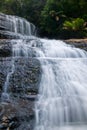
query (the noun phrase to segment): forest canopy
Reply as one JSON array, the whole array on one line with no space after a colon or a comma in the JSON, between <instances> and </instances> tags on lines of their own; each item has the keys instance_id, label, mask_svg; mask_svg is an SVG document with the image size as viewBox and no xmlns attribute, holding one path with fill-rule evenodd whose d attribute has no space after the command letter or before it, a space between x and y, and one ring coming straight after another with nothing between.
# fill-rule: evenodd
<instances>
[{"instance_id":1,"label":"forest canopy","mask_svg":"<svg viewBox=\"0 0 87 130\"><path fill-rule=\"evenodd\" d=\"M87 35L87 0L0 0L0 12L12 15L17 15L25 18L36 25L37 26L39 30L39 34L42 36L44 36L52 38L59 38L76 37L86 37Z\"/></svg>"}]
</instances>

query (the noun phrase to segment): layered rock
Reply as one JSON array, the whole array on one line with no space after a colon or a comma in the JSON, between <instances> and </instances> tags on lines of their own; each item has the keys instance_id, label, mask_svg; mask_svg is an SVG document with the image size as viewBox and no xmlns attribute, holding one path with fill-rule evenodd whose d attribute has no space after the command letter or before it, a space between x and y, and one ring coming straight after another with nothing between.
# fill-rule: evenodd
<instances>
[{"instance_id":1,"label":"layered rock","mask_svg":"<svg viewBox=\"0 0 87 130\"><path fill-rule=\"evenodd\" d=\"M67 40L64 40L66 43L76 47L79 48L83 49L87 51L87 39L71 39Z\"/></svg>"},{"instance_id":2,"label":"layered rock","mask_svg":"<svg viewBox=\"0 0 87 130\"><path fill-rule=\"evenodd\" d=\"M0 41L0 57L8 57L12 55L12 46L10 40L2 39Z\"/></svg>"},{"instance_id":3,"label":"layered rock","mask_svg":"<svg viewBox=\"0 0 87 130\"><path fill-rule=\"evenodd\" d=\"M0 111L0 120L1 118L0 125L0 129L7 129L7 128L15 130L21 130L28 129L32 130L32 128L34 125L35 118L34 107L34 103L37 97L37 96L39 85L40 80L41 76L41 70L39 61L37 59L30 57L32 58L25 58L21 57L19 58L14 60L14 64L15 68L14 72L11 76L9 81L8 92L10 96L10 100L5 101L6 103L1 102ZM5 84L8 73L11 71L12 67L12 57L4 57L3 53L2 52L3 57L0 57L0 95L2 95L4 84ZM3 121L3 117L5 117L7 118L6 121ZM4 107L4 111L2 110ZM7 121L8 119L8 123Z\"/></svg>"},{"instance_id":4,"label":"layered rock","mask_svg":"<svg viewBox=\"0 0 87 130\"><path fill-rule=\"evenodd\" d=\"M33 24L29 23L24 19L14 16L8 16L4 14L0 14L0 98L1 96L0 101L0 130L25 130L32 130L34 126L35 120L34 103L37 98L37 95L40 81L41 77L41 69L39 61L35 58L35 53L30 46L29 50L28 57L22 55L22 53L20 57L13 57L12 46L13 42L12 44L11 39L18 39L22 37L23 37L24 34L29 35L31 35L35 33L34 31L35 28ZM5 83L10 72L10 75L11 73L9 80L8 89L7 91L11 99L7 100L8 99L2 100L2 95L4 91ZM25 41L28 42L28 43L33 40L31 37ZM13 67L14 65L14 70L11 74ZM28 28L28 25L30 25L30 28ZM15 24L18 24L16 27ZM24 30L22 29L27 28ZM34 46L33 44L32 47Z\"/></svg>"},{"instance_id":5,"label":"layered rock","mask_svg":"<svg viewBox=\"0 0 87 130\"><path fill-rule=\"evenodd\" d=\"M7 130L8 128L8 130L12 129L10 130L32 130L35 122L34 118L35 120L34 107L34 102L29 100L25 100L19 99L17 101L13 102L13 101L8 103L4 103L0 104L0 130L4 130L2 129Z\"/></svg>"},{"instance_id":6,"label":"layered rock","mask_svg":"<svg viewBox=\"0 0 87 130\"><path fill-rule=\"evenodd\" d=\"M21 34L23 35L25 32L24 32L23 31L23 26L22 29L18 28L13 28L15 27L14 24L12 17L12 16L7 17L9 16L2 14L0 14L0 39L1 37L0 44L0 95L1 97L4 90L4 86L9 72L10 73L12 71L12 67L14 67L14 70L10 76L9 80L8 91L8 92L10 96L10 100L5 100L4 102L0 100L0 130L32 130L35 122L35 114L34 110L35 106L34 105L35 101L37 98L37 96L39 85L41 78L41 69L40 65L39 60L35 58L35 53L32 48L36 46L36 42L38 41L35 41L35 46L33 43L31 48L30 46L28 50L29 51L28 56L29 57L24 57L22 53L21 52L21 56L16 58L14 57L12 57L12 44L11 39L16 39L21 38ZM68 44L74 45L76 47L82 48L86 50L87 50L87 40L66 40L65 42ZM28 43L33 41L33 38L30 38L25 41L28 42ZM40 46L39 41L38 42L37 46L39 47ZM21 27L23 23L20 19ZM9 17L11 17L11 19L9 22ZM26 32L29 34L31 32ZM12 23L11 21L12 19Z\"/></svg>"},{"instance_id":7,"label":"layered rock","mask_svg":"<svg viewBox=\"0 0 87 130\"><path fill-rule=\"evenodd\" d=\"M14 71L10 77L9 81L8 92L10 96L10 100L7 100L5 104L2 102L1 101L0 111L1 115L0 116L1 119L0 124L0 129L8 129L6 128L12 129L14 130L16 127L16 130L32 129L34 122L35 118L34 107L34 101L36 100L39 86L41 75L41 70L39 61L34 57L33 58L34 54L31 54L30 57L29 58L23 57L15 58L15 56L13 60L12 55L12 46L10 40L1 40L0 45L0 96L2 96L3 90L4 84L5 86L6 79L10 71L11 73L12 69L13 63L14 60ZM6 120L4 122L3 119L5 116ZM31 53L33 53L33 51L31 52L31 48L30 50L30 54ZM11 115L13 117L10 119ZM2 110L4 107L4 111Z\"/></svg>"},{"instance_id":8,"label":"layered rock","mask_svg":"<svg viewBox=\"0 0 87 130\"><path fill-rule=\"evenodd\" d=\"M6 15L2 13L0 13L0 33L1 37L5 36L4 37L14 38L18 38L22 36L20 35L27 35L25 36L35 35L35 32L36 30L34 25L26 20L20 17L8 15Z\"/></svg>"}]
</instances>

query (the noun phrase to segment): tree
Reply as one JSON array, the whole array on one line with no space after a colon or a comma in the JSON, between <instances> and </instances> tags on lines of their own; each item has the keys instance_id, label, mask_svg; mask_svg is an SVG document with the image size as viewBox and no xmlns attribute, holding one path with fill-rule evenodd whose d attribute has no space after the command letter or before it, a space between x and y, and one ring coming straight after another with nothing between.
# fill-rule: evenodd
<instances>
[{"instance_id":1,"label":"tree","mask_svg":"<svg viewBox=\"0 0 87 130\"><path fill-rule=\"evenodd\" d=\"M44 34L55 36L60 29L64 20L66 19L66 16L64 15L62 2L61 1L51 0L47 0L47 2L41 14L41 28Z\"/></svg>"},{"instance_id":2,"label":"tree","mask_svg":"<svg viewBox=\"0 0 87 130\"><path fill-rule=\"evenodd\" d=\"M84 30L85 26L84 27L85 22L84 19L80 18L75 18L77 19L73 19L72 21L65 21L63 25L65 29L69 30L73 31L72 30L76 31L80 31Z\"/></svg>"},{"instance_id":3,"label":"tree","mask_svg":"<svg viewBox=\"0 0 87 130\"><path fill-rule=\"evenodd\" d=\"M17 15L25 18L31 22L33 22L36 26L40 28L40 34L47 36L53 37L58 36L61 31L63 32L63 26L65 22L66 21L70 22L73 19L82 18L87 24L87 0L0 0L0 12L4 12L2 13Z\"/></svg>"}]
</instances>

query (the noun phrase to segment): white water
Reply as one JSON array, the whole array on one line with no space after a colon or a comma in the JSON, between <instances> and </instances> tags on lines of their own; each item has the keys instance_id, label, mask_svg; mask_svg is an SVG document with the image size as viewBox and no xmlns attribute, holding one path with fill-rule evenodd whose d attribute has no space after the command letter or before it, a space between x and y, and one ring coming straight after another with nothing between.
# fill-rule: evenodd
<instances>
[{"instance_id":1,"label":"white water","mask_svg":"<svg viewBox=\"0 0 87 130\"><path fill-rule=\"evenodd\" d=\"M36 31L36 29L34 25L23 18L15 16L9 15L7 15L1 14L2 17L0 19L0 26L4 27L7 31L13 32L17 34L17 35L20 34L21 34L20 37L21 35L24 36L22 35L28 36L35 35Z\"/></svg>"},{"instance_id":2,"label":"white water","mask_svg":"<svg viewBox=\"0 0 87 130\"><path fill-rule=\"evenodd\" d=\"M9 85L9 83L11 76L14 72L15 71L14 60L12 58L11 66L12 66L10 71L8 73L6 77L6 80L3 87L3 92L1 96L2 101L10 101L10 95L8 91Z\"/></svg>"},{"instance_id":3,"label":"white water","mask_svg":"<svg viewBox=\"0 0 87 130\"><path fill-rule=\"evenodd\" d=\"M21 57L26 57L26 58L30 57L30 47L31 49L33 45L34 47L34 42L36 45L36 40L35 39L37 38L31 37L33 38L31 42L26 42L27 39L26 38L24 39L11 40L12 48L12 53L11 66L11 70L10 68L7 74L6 79L6 80L3 87L3 92L1 96L2 101L6 102L7 101L11 101L11 99L10 94L8 90L9 90L10 79L13 74L15 71L15 60Z\"/></svg>"},{"instance_id":4,"label":"white water","mask_svg":"<svg viewBox=\"0 0 87 130\"><path fill-rule=\"evenodd\" d=\"M41 64L42 71L42 75L38 97L38 100L35 105L36 121L35 130L87 130L87 54L85 51L69 46L63 42L62 41L41 39L33 37L34 38L33 40L31 36L33 33L32 28L30 23L23 21L25 20L21 19L19 20L17 17L7 16L6 17L7 20L8 18L10 23L12 20L12 25L9 31L13 31L16 35L19 33L23 35L30 35L27 37L29 41L30 37L31 38L30 42L26 42L27 40L25 36L23 37L22 35L22 39L18 40L12 40L13 51L12 62L12 66L11 71L8 72L6 80L4 87L4 91L2 95L4 95L5 98L9 97L8 86L9 88L9 81L11 76L14 72L15 70L15 66L14 61L15 63L15 58L17 58L21 56L29 57L29 48L32 47L32 48L35 52L36 57L38 58ZM6 27L8 27L6 23ZM25 25L26 22L26 26Z\"/></svg>"},{"instance_id":5,"label":"white water","mask_svg":"<svg viewBox=\"0 0 87 130\"><path fill-rule=\"evenodd\" d=\"M29 50L30 46L36 53L35 53L41 64L42 71L42 75L38 97L38 100L35 105L36 121L35 130L82 130L86 130L87 128L87 77L87 53L84 51L70 46L61 41L55 40L46 40L37 38L30 41L31 42L26 42L26 38L24 41L23 39L17 40L12 40L13 50L13 55L12 70L8 73L4 88L5 95L5 97L7 93L9 95L8 89L9 85L10 76L14 73L15 69L14 62L15 62L15 58L19 58L21 56L29 57Z\"/></svg>"},{"instance_id":6,"label":"white water","mask_svg":"<svg viewBox=\"0 0 87 130\"><path fill-rule=\"evenodd\" d=\"M35 107L36 115L36 123L35 130L86 130L87 126L84 125L87 124L87 58L87 53L82 50L66 45L64 42L56 40L49 40L39 39L42 43L42 47L37 49L37 54L39 58L41 64L42 70L42 76L38 98L38 102L37 100Z\"/></svg>"},{"instance_id":7,"label":"white water","mask_svg":"<svg viewBox=\"0 0 87 130\"><path fill-rule=\"evenodd\" d=\"M30 56L29 55L28 52L29 54L29 48L30 46L26 44L26 41L27 39L26 38L30 39L30 37L33 38L35 37L32 35L35 35L35 26L31 23L30 23L24 19L19 17L9 15L5 15L5 16L2 14L3 17L6 17L4 22L2 24L0 20L0 25L6 26L5 27L9 30L11 31L9 32L14 32L15 34L16 35L21 34L21 39L17 40L11 40L12 48L12 56L11 65L11 69L9 69L6 77L6 80L3 87L3 92L1 96L2 101L10 101L10 94L8 90L9 90L9 87L10 79L15 70L15 59L16 59L21 56L21 54L26 57ZM22 40L25 38L26 40Z\"/></svg>"}]
</instances>

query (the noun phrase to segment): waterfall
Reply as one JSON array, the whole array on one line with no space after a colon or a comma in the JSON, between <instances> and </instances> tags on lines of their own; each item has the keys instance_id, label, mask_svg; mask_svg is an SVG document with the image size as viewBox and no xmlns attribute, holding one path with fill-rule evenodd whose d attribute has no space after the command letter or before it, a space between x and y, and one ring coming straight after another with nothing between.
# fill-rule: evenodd
<instances>
[{"instance_id":1,"label":"waterfall","mask_svg":"<svg viewBox=\"0 0 87 130\"><path fill-rule=\"evenodd\" d=\"M38 100L35 105L36 117L36 123L35 130L82 130L86 130L87 126L85 128L85 124L87 124L87 53L84 51L70 46L61 41L55 40L50 40L40 39L40 40L42 44L41 48L38 48L37 52L38 56L38 58L40 61L42 69L42 77L40 85L40 88L38 96Z\"/></svg>"},{"instance_id":2,"label":"waterfall","mask_svg":"<svg viewBox=\"0 0 87 130\"><path fill-rule=\"evenodd\" d=\"M3 92L1 96L2 101L4 102L8 102L9 101L10 102L11 101L10 92L8 91L9 89L9 84L11 76L14 74L15 70L15 62L18 58L23 57L27 58L32 57L33 53L34 50L34 55L36 58L36 54L35 47L37 44L37 39L36 38L31 36L31 40L30 37L29 38L29 39L26 39L26 36L24 40L24 37L21 38L23 39L19 39L15 40L16 39L11 40L12 48L12 56L11 63L11 67L8 71L6 78L6 80L3 87ZM28 40L30 39L30 41L29 42L26 40Z\"/></svg>"},{"instance_id":3,"label":"waterfall","mask_svg":"<svg viewBox=\"0 0 87 130\"><path fill-rule=\"evenodd\" d=\"M3 28L11 33L15 34L13 35L17 34L15 35L21 34L20 37L22 38L24 35L27 36L35 35L36 31L36 29L34 25L23 18L15 16L9 15L0 14L2 17L0 17L0 27Z\"/></svg>"},{"instance_id":4,"label":"waterfall","mask_svg":"<svg viewBox=\"0 0 87 130\"><path fill-rule=\"evenodd\" d=\"M16 35L21 34L21 39L17 40L11 40L12 48L12 53L11 70L8 72L4 86L2 97L4 100L5 98L9 99L10 95L8 91L8 90L10 79L15 70L15 59L19 58L20 57L36 57L40 62L42 70L42 75L36 102L35 103L35 113L36 121L34 130L86 130L87 128L87 52L84 51L80 49L68 45L62 41L58 40L54 40L42 39L32 36L33 35L35 34L35 26L24 19L14 16L5 15L5 21L0 24L11 33L14 32ZM32 52L34 54L29 54Z\"/></svg>"},{"instance_id":5,"label":"waterfall","mask_svg":"<svg viewBox=\"0 0 87 130\"><path fill-rule=\"evenodd\" d=\"M3 91L1 97L2 101L10 101L10 93L8 92L10 79L13 74L15 71L15 60L19 57L21 56L28 57L29 53L29 47L31 46L28 46L26 40L31 38L32 40L34 39L35 31L36 30L34 25L31 23L30 23L26 20L22 18L16 16L6 15L2 14L2 17L0 19L0 27L3 26L1 27L5 27L3 28L11 33L15 33L12 35L16 34L14 35L18 35L20 34L21 39L17 40L11 40L12 50L12 54L11 67L8 71L6 78L6 80L3 87ZM24 39L25 37L25 41Z\"/></svg>"},{"instance_id":6,"label":"waterfall","mask_svg":"<svg viewBox=\"0 0 87 130\"><path fill-rule=\"evenodd\" d=\"M11 70L9 70L7 76L6 75L6 80L3 87L3 92L1 96L1 98L3 102L7 102L10 101L10 95L8 91L9 86L9 82L11 77L15 70L14 61L14 59L12 59L11 64Z\"/></svg>"}]
</instances>

